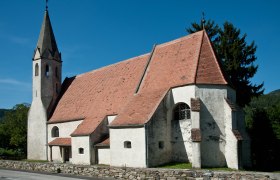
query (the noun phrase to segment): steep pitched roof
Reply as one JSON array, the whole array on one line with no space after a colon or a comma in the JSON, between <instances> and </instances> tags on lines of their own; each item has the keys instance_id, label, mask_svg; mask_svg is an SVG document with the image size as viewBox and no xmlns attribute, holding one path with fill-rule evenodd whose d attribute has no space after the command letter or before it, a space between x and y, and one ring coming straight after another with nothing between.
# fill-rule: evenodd
<instances>
[{"instance_id":1,"label":"steep pitched roof","mask_svg":"<svg viewBox=\"0 0 280 180\"><path fill-rule=\"evenodd\" d=\"M201 31L196 33L159 45L154 48L153 53L143 55L87 73L77 76L71 81L70 85L66 83L68 87L62 95L48 123L63 122L73 119L85 119L77 128L72 135L86 135L92 133L99 124L107 115L114 114L118 114L117 118L110 124L111 127L116 126L137 125L146 123L150 118L165 95L170 88L191 84L217 84L226 85L228 84L223 74L208 37L205 31ZM138 89L137 94L134 94L136 89ZM147 60L150 60L147 67Z\"/></svg>"},{"instance_id":2,"label":"steep pitched roof","mask_svg":"<svg viewBox=\"0 0 280 180\"><path fill-rule=\"evenodd\" d=\"M125 61L80 75L74 78L69 86L62 96L57 105L52 116L49 121L50 123L59 122L64 122L70 119L84 119L84 120L72 135L88 134L93 132L98 125L104 118L106 115L117 114L129 98L133 96L137 84L139 80L147 59L148 54L142 56L136 57Z\"/></svg>"},{"instance_id":3,"label":"steep pitched roof","mask_svg":"<svg viewBox=\"0 0 280 180\"><path fill-rule=\"evenodd\" d=\"M221 66L216 56L211 43L207 34L204 30L203 32L203 39L201 45L197 68L195 83L198 84L228 84L227 80L222 71Z\"/></svg>"},{"instance_id":4,"label":"steep pitched roof","mask_svg":"<svg viewBox=\"0 0 280 180\"><path fill-rule=\"evenodd\" d=\"M39 51L42 57L49 58L49 55L50 53L53 58L55 55L55 53L59 54L59 53L56 42L52 27L48 12L46 9L40 32L40 33L37 44L37 47L36 47ZM60 60L60 58L57 58L57 60Z\"/></svg>"}]
</instances>

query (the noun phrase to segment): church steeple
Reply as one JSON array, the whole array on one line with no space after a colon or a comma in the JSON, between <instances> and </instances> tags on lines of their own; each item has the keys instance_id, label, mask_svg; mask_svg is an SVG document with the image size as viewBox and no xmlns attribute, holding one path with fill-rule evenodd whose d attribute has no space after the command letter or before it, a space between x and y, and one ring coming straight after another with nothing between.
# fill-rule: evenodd
<instances>
[{"instance_id":1,"label":"church steeple","mask_svg":"<svg viewBox=\"0 0 280 180\"><path fill-rule=\"evenodd\" d=\"M52 27L51 22L49 16L48 10L46 8L45 13L39 37L37 44L36 50L34 51L38 50L40 54L41 58L47 58L51 60L53 59L54 60L61 61L61 56L58 49Z\"/></svg>"},{"instance_id":2,"label":"church steeple","mask_svg":"<svg viewBox=\"0 0 280 180\"><path fill-rule=\"evenodd\" d=\"M36 46L34 55L32 63L33 69L32 77L33 81L33 95L32 102L29 113L28 118L28 159L44 160L48 159L48 145L47 138L48 140L47 131L47 122L50 115L58 97L61 89L62 67L61 55L58 50L55 38L51 24L49 16L48 9L46 8L42 25L38 41Z\"/></svg>"}]
</instances>

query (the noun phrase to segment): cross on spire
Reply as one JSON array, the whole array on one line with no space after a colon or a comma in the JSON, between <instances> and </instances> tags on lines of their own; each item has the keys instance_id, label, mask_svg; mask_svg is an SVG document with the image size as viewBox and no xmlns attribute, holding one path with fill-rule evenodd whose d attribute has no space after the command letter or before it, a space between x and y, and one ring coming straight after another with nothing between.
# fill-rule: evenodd
<instances>
[{"instance_id":1,"label":"cross on spire","mask_svg":"<svg viewBox=\"0 0 280 180\"><path fill-rule=\"evenodd\" d=\"M205 15L203 11L202 13L202 17L201 21L202 25L202 28L205 29Z\"/></svg>"},{"instance_id":2,"label":"cross on spire","mask_svg":"<svg viewBox=\"0 0 280 180\"><path fill-rule=\"evenodd\" d=\"M48 11L48 0L46 0L46 11Z\"/></svg>"}]
</instances>

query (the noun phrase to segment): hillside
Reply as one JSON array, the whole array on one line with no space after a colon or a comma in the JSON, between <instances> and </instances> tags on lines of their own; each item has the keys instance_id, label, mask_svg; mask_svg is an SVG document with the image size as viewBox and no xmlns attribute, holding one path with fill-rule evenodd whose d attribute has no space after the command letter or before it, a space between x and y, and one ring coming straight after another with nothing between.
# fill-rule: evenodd
<instances>
[{"instance_id":1,"label":"hillside","mask_svg":"<svg viewBox=\"0 0 280 180\"><path fill-rule=\"evenodd\" d=\"M261 96L257 98L253 98L249 105L245 107L246 117L245 115L246 125L249 133L251 137L251 147L253 162L254 169L258 170L271 171L279 171L280 163L280 109L280 88L267 94Z\"/></svg>"},{"instance_id":2,"label":"hillside","mask_svg":"<svg viewBox=\"0 0 280 180\"><path fill-rule=\"evenodd\" d=\"M3 116L4 116L5 112L10 111L7 109L0 109L0 122Z\"/></svg>"}]
</instances>

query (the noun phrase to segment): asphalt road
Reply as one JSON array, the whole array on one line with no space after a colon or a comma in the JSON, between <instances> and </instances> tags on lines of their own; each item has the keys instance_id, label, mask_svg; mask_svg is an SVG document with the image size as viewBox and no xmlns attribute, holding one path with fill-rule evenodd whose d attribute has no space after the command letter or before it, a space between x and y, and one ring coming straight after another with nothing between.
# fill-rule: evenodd
<instances>
[{"instance_id":1,"label":"asphalt road","mask_svg":"<svg viewBox=\"0 0 280 180\"><path fill-rule=\"evenodd\" d=\"M65 175L59 174L60 175L56 174L36 173L23 171L9 170L4 169L0 169L0 180L83 180L87 179L92 180L102 180L99 178L94 178L78 177Z\"/></svg>"}]
</instances>

